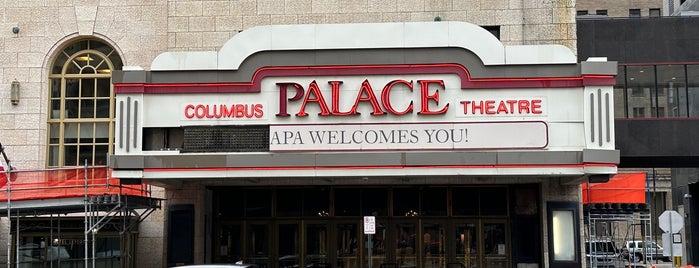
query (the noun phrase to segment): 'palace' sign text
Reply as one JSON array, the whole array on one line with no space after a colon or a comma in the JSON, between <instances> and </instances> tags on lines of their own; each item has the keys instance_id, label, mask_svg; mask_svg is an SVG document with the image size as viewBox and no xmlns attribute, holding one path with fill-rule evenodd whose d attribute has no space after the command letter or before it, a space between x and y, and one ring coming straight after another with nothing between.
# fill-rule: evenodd
<instances>
[{"instance_id":1,"label":"'palace' sign text","mask_svg":"<svg viewBox=\"0 0 699 268\"><path fill-rule=\"evenodd\" d=\"M357 110L358 105L363 102L370 104L373 109L371 115L382 115L388 113L396 115L401 115L412 113L415 109L413 101L406 103L397 104L392 102L391 97L391 91L398 85L402 85L406 89L412 93L414 86L413 81L399 80L393 80L384 85L379 98L374 92L373 87L368 80L364 80L359 88L353 106L347 111L341 111L339 107L341 102L340 93L342 81L328 81L331 87L331 93L329 105L326 96L323 95L319 86L314 79L305 90L301 84L291 82L285 83L277 83L279 90L279 112L275 115L280 116L291 116L288 112L288 102L292 102L301 101L300 109L294 114L300 117L309 115L305 112L306 106L313 103L319 107L320 111L319 116L341 116L356 115L360 114ZM418 114L427 115L443 114L447 112L449 104L438 107L435 111L429 108L432 101L435 105L439 105L439 89L444 89L444 80L416 80L420 87ZM295 90L295 94L289 98L287 91L290 87ZM430 90L430 85L435 85L439 87L434 90Z\"/></svg>"}]
</instances>

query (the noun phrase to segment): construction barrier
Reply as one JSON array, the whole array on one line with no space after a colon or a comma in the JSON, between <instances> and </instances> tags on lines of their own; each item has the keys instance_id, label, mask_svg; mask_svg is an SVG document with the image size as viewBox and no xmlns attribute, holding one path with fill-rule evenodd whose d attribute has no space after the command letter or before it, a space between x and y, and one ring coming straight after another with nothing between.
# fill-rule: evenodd
<instances>
[{"instance_id":1,"label":"construction barrier","mask_svg":"<svg viewBox=\"0 0 699 268\"><path fill-rule=\"evenodd\" d=\"M581 184L582 192L583 204L602 204L607 203L611 204L620 203L646 204L646 173L618 173L611 178L608 182L602 183L590 183L589 185L586 183Z\"/></svg>"},{"instance_id":2,"label":"construction barrier","mask_svg":"<svg viewBox=\"0 0 699 268\"><path fill-rule=\"evenodd\" d=\"M107 166L87 167L79 167L39 170L13 170L10 174L11 178L8 182L7 173L0 165L0 202L4 202L8 200L8 193L11 201L48 199L87 196L118 195L142 196L147 197L149 189L146 184L126 185L122 185L119 179L109 177L111 171Z\"/></svg>"}]
</instances>

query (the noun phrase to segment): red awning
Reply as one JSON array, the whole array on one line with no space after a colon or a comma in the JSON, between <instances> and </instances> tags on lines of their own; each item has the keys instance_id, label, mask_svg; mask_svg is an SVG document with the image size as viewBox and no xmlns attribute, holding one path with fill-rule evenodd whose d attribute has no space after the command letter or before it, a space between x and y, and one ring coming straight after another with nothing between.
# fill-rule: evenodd
<instances>
[{"instance_id":1,"label":"red awning","mask_svg":"<svg viewBox=\"0 0 699 268\"><path fill-rule=\"evenodd\" d=\"M608 203L632 203L636 204L641 203L646 203L646 173L621 173L614 175L607 183L582 183L582 192L583 204Z\"/></svg>"},{"instance_id":2,"label":"red awning","mask_svg":"<svg viewBox=\"0 0 699 268\"><path fill-rule=\"evenodd\" d=\"M15 170L10 174L12 175L11 184L8 184L6 172L0 164L0 202L5 202L10 195L11 201L77 197L83 196L112 195L118 194L144 197L148 195L148 185L144 184L128 185L121 184L119 179L109 176L111 170L105 166L84 168L82 167L76 167L56 169L36 170ZM8 187L10 187L10 193L8 193Z\"/></svg>"}]
</instances>

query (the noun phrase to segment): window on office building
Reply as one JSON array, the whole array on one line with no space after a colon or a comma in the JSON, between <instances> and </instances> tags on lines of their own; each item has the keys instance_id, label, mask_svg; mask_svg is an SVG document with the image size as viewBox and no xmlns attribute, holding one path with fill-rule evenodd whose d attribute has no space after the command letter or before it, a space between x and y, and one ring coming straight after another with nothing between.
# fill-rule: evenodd
<instances>
[{"instance_id":1,"label":"window on office building","mask_svg":"<svg viewBox=\"0 0 699 268\"><path fill-rule=\"evenodd\" d=\"M641 16L641 14L640 9L629 9L629 17L634 18L640 18Z\"/></svg>"},{"instance_id":2,"label":"window on office building","mask_svg":"<svg viewBox=\"0 0 699 268\"><path fill-rule=\"evenodd\" d=\"M661 16L660 9L658 8L652 8L650 9L649 10L649 17L659 17Z\"/></svg>"},{"instance_id":3,"label":"window on office building","mask_svg":"<svg viewBox=\"0 0 699 268\"><path fill-rule=\"evenodd\" d=\"M614 88L614 92L613 97L614 95L615 118L624 118L628 117L627 109L628 103L627 99L625 95L626 90L625 86L626 74L626 66L620 65L619 64L616 79L616 83Z\"/></svg>"},{"instance_id":4,"label":"window on office building","mask_svg":"<svg viewBox=\"0 0 699 268\"><path fill-rule=\"evenodd\" d=\"M607 10L596 10L596 15L602 15L607 16L608 14Z\"/></svg>"},{"instance_id":5,"label":"window on office building","mask_svg":"<svg viewBox=\"0 0 699 268\"><path fill-rule=\"evenodd\" d=\"M645 112L645 108L643 107L633 107L633 118L645 118L646 116Z\"/></svg>"},{"instance_id":6,"label":"window on office building","mask_svg":"<svg viewBox=\"0 0 699 268\"><path fill-rule=\"evenodd\" d=\"M641 66L626 66L626 73L625 71L627 92L626 93L626 104L628 108L628 115L632 118L643 118L655 115L654 110L657 105L657 100L655 92L655 67L652 65L645 65ZM643 109L638 110L634 107L639 107Z\"/></svg>"},{"instance_id":7,"label":"window on office building","mask_svg":"<svg viewBox=\"0 0 699 268\"><path fill-rule=\"evenodd\" d=\"M687 65L687 70L688 92L688 99L690 100L689 111L688 117L699 117L699 65Z\"/></svg>"},{"instance_id":8,"label":"window on office building","mask_svg":"<svg viewBox=\"0 0 699 268\"><path fill-rule=\"evenodd\" d=\"M658 117L688 117L688 100L684 65L656 65L656 86L658 93Z\"/></svg>"},{"instance_id":9,"label":"window on office building","mask_svg":"<svg viewBox=\"0 0 699 268\"><path fill-rule=\"evenodd\" d=\"M122 66L122 61L115 49L105 43L92 39L78 41L66 46L55 56L49 76L49 97L47 162L48 167L76 166L85 164L92 165L106 165L107 157L112 151L114 116L113 100L114 96L111 80L111 74L113 70L120 70Z\"/></svg>"},{"instance_id":10,"label":"window on office building","mask_svg":"<svg viewBox=\"0 0 699 268\"><path fill-rule=\"evenodd\" d=\"M586 10L577 10L576 14L577 16L588 15L588 11Z\"/></svg>"}]
</instances>

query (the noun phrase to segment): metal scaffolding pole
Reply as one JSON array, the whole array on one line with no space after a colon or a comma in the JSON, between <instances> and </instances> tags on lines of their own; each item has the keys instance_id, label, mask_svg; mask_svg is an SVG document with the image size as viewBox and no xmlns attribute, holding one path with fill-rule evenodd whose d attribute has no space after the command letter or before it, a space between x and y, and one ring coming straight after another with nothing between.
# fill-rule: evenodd
<instances>
[{"instance_id":1,"label":"metal scaffolding pole","mask_svg":"<svg viewBox=\"0 0 699 268\"><path fill-rule=\"evenodd\" d=\"M84 267L88 268L88 213L88 188L87 165L87 161L85 161L84 187Z\"/></svg>"},{"instance_id":2,"label":"metal scaffolding pole","mask_svg":"<svg viewBox=\"0 0 699 268\"><path fill-rule=\"evenodd\" d=\"M11 227L11 195L10 197L11 192L10 187L11 189L10 180L11 172L11 168L8 168L7 173L8 178L7 187L7 217L8 221L7 234L7 267L9 268L11 264L11 238L10 238L12 230Z\"/></svg>"},{"instance_id":3,"label":"metal scaffolding pole","mask_svg":"<svg viewBox=\"0 0 699 268\"><path fill-rule=\"evenodd\" d=\"M11 267L11 238L10 238L12 230L11 225L11 181L12 171L14 168L11 164L9 159L5 152L4 147L0 142L0 151L7 166L6 172L7 180L7 215L8 219L7 238L7 267Z\"/></svg>"},{"instance_id":4,"label":"metal scaffolding pole","mask_svg":"<svg viewBox=\"0 0 699 268\"><path fill-rule=\"evenodd\" d=\"M19 210L17 210L16 223L16 225L15 230L16 228L15 237L15 243L17 250L15 251L16 253L15 264L18 265L19 263L20 249L19 251L20 238L20 234L19 236L20 228L19 230L20 224L19 220L20 220L19 214ZM11 224L11 219L10 222Z\"/></svg>"}]
</instances>

